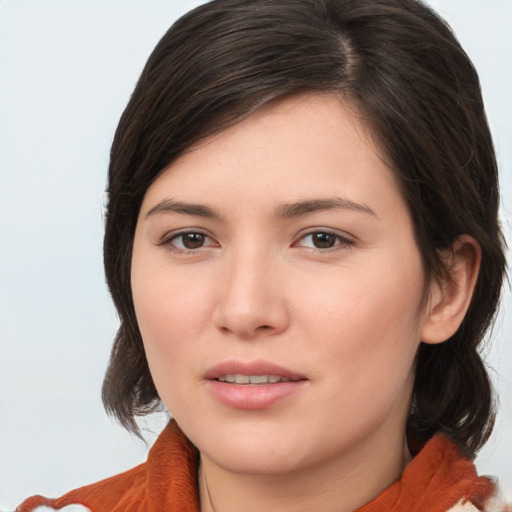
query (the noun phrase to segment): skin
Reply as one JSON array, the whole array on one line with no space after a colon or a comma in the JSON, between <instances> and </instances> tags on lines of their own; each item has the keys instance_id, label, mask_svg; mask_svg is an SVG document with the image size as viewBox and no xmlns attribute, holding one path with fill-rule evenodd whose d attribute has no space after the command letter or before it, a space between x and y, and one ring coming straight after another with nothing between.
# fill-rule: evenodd
<instances>
[{"instance_id":1,"label":"skin","mask_svg":"<svg viewBox=\"0 0 512 512\"><path fill-rule=\"evenodd\" d=\"M452 254L455 284L429 283L429 302L423 309L424 277L409 210L370 133L347 104L332 95L309 95L292 98L262 109L244 121L197 146L166 168L148 190L142 205L134 239L132 285L135 308L152 376L164 404L189 438L200 449L202 460L200 484L201 510L219 512L300 510L350 511L371 500L400 476L405 464L405 423L410 407L416 355L420 340L436 344L447 338L463 319L478 270L478 249L469 237L460 239ZM208 391L207 371L221 362L265 360L292 370L303 377L300 389L275 405L257 410L236 409L221 403Z\"/></svg>"}]
</instances>

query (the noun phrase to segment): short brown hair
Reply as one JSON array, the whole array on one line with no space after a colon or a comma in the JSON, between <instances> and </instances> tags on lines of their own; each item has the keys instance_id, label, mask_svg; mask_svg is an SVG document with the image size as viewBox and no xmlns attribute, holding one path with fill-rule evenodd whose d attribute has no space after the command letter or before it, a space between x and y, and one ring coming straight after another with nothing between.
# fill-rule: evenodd
<instances>
[{"instance_id":1,"label":"short brown hair","mask_svg":"<svg viewBox=\"0 0 512 512\"><path fill-rule=\"evenodd\" d=\"M188 13L173 25L152 52L119 124L111 150L104 255L107 281L121 321L102 389L105 408L127 428L138 433L134 417L161 406L149 369L135 315L130 280L132 246L138 214L145 192L161 171L193 144L240 121L269 102L307 92L335 93L354 103L373 132L398 179L410 210L427 280L438 277L445 271L439 251L450 248L458 236L467 232L479 242L482 252L481 269L472 301L462 325L451 339L439 345L420 344L408 431L422 442L439 431L449 434L469 456L474 456L491 432L494 414L491 384L478 348L496 312L505 269L504 244L498 221L499 202L497 168L476 71L446 23L429 8L416 0L214 0Z\"/></svg>"}]
</instances>

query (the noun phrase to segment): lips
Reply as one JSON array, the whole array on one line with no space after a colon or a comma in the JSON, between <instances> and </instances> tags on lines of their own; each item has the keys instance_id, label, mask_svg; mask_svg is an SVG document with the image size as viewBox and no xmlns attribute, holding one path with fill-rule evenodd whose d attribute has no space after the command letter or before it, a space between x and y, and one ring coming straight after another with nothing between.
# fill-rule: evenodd
<instances>
[{"instance_id":1,"label":"lips","mask_svg":"<svg viewBox=\"0 0 512 512\"><path fill-rule=\"evenodd\" d=\"M304 387L308 380L304 375L289 369L264 361L259 361L247 363L236 361L228 361L215 366L208 371L205 376L206 387L214 399L222 404L231 408L251 410L266 409L276 405L299 392Z\"/></svg>"}]
</instances>

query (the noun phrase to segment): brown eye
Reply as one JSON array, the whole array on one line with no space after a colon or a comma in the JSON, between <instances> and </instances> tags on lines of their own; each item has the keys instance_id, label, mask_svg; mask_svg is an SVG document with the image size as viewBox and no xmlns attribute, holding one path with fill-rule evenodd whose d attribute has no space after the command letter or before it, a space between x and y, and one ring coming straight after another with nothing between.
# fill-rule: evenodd
<instances>
[{"instance_id":1,"label":"brown eye","mask_svg":"<svg viewBox=\"0 0 512 512\"><path fill-rule=\"evenodd\" d=\"M181 238L181 244L176 245L182 245L183 248L191 250L200 248L204 246L206 236L201 233L195 233L191 232L189 233L185 233L178 236L177 239L180 240Z\"/></svg>"},{"instance_id":2,"label":"brown eye","mask_svg":"<svg viewBox=\"0 0 512 512\"><path fill-rule=\"evenodd\" d=\"M163 239L160 245L164 246L173 251L180 253L190 252L210 247L217 247L218 243L206 234L199 231L183 231L169 236Z\"/></svg>"},{"instance_id":3,"label":"brown eye","mask_svg":"<svg viewBox=\"0 0 512 512\"><path fill-rule=\"evenodd\" d=\"M313 247L320 249L327 249L335 246L337 242L339 237L333 234L329 233L321 232L311 234L312 241Z\"/></svg>"},{"instance_id":4,"label":"brown eye","mask_svg":"<svg viewBox=\"0 0 512 512\"><path fill-rule=\"evenodd\" d=\"M330 249L334 249L348 247L354 245L354 240L346 236L344 236L335 232L325 231L312 231L303 236L296 244L297 246L324 251L328 251Z\"/></svg>"}]
</instances>

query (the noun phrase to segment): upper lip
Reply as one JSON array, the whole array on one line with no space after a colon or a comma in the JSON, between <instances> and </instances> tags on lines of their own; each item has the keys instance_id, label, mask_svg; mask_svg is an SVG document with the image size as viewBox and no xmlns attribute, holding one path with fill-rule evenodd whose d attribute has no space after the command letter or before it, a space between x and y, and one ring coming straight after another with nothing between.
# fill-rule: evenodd
<instances>
[{"instance_id":1,"label":"upper lip","mask_svg":"<svg viewBox=\"0 0 512 512\"><path fill-rule=\"evenodd\" d=\"M262 360L248 362L240 361L230 360L219 363L208 370L205 375L205 379L210 380L218 379L220 376L237 374L253 376L262 375L273 375L297 380L306 378L303 374L268 361Z\"/></svg>"}]
</instances>

